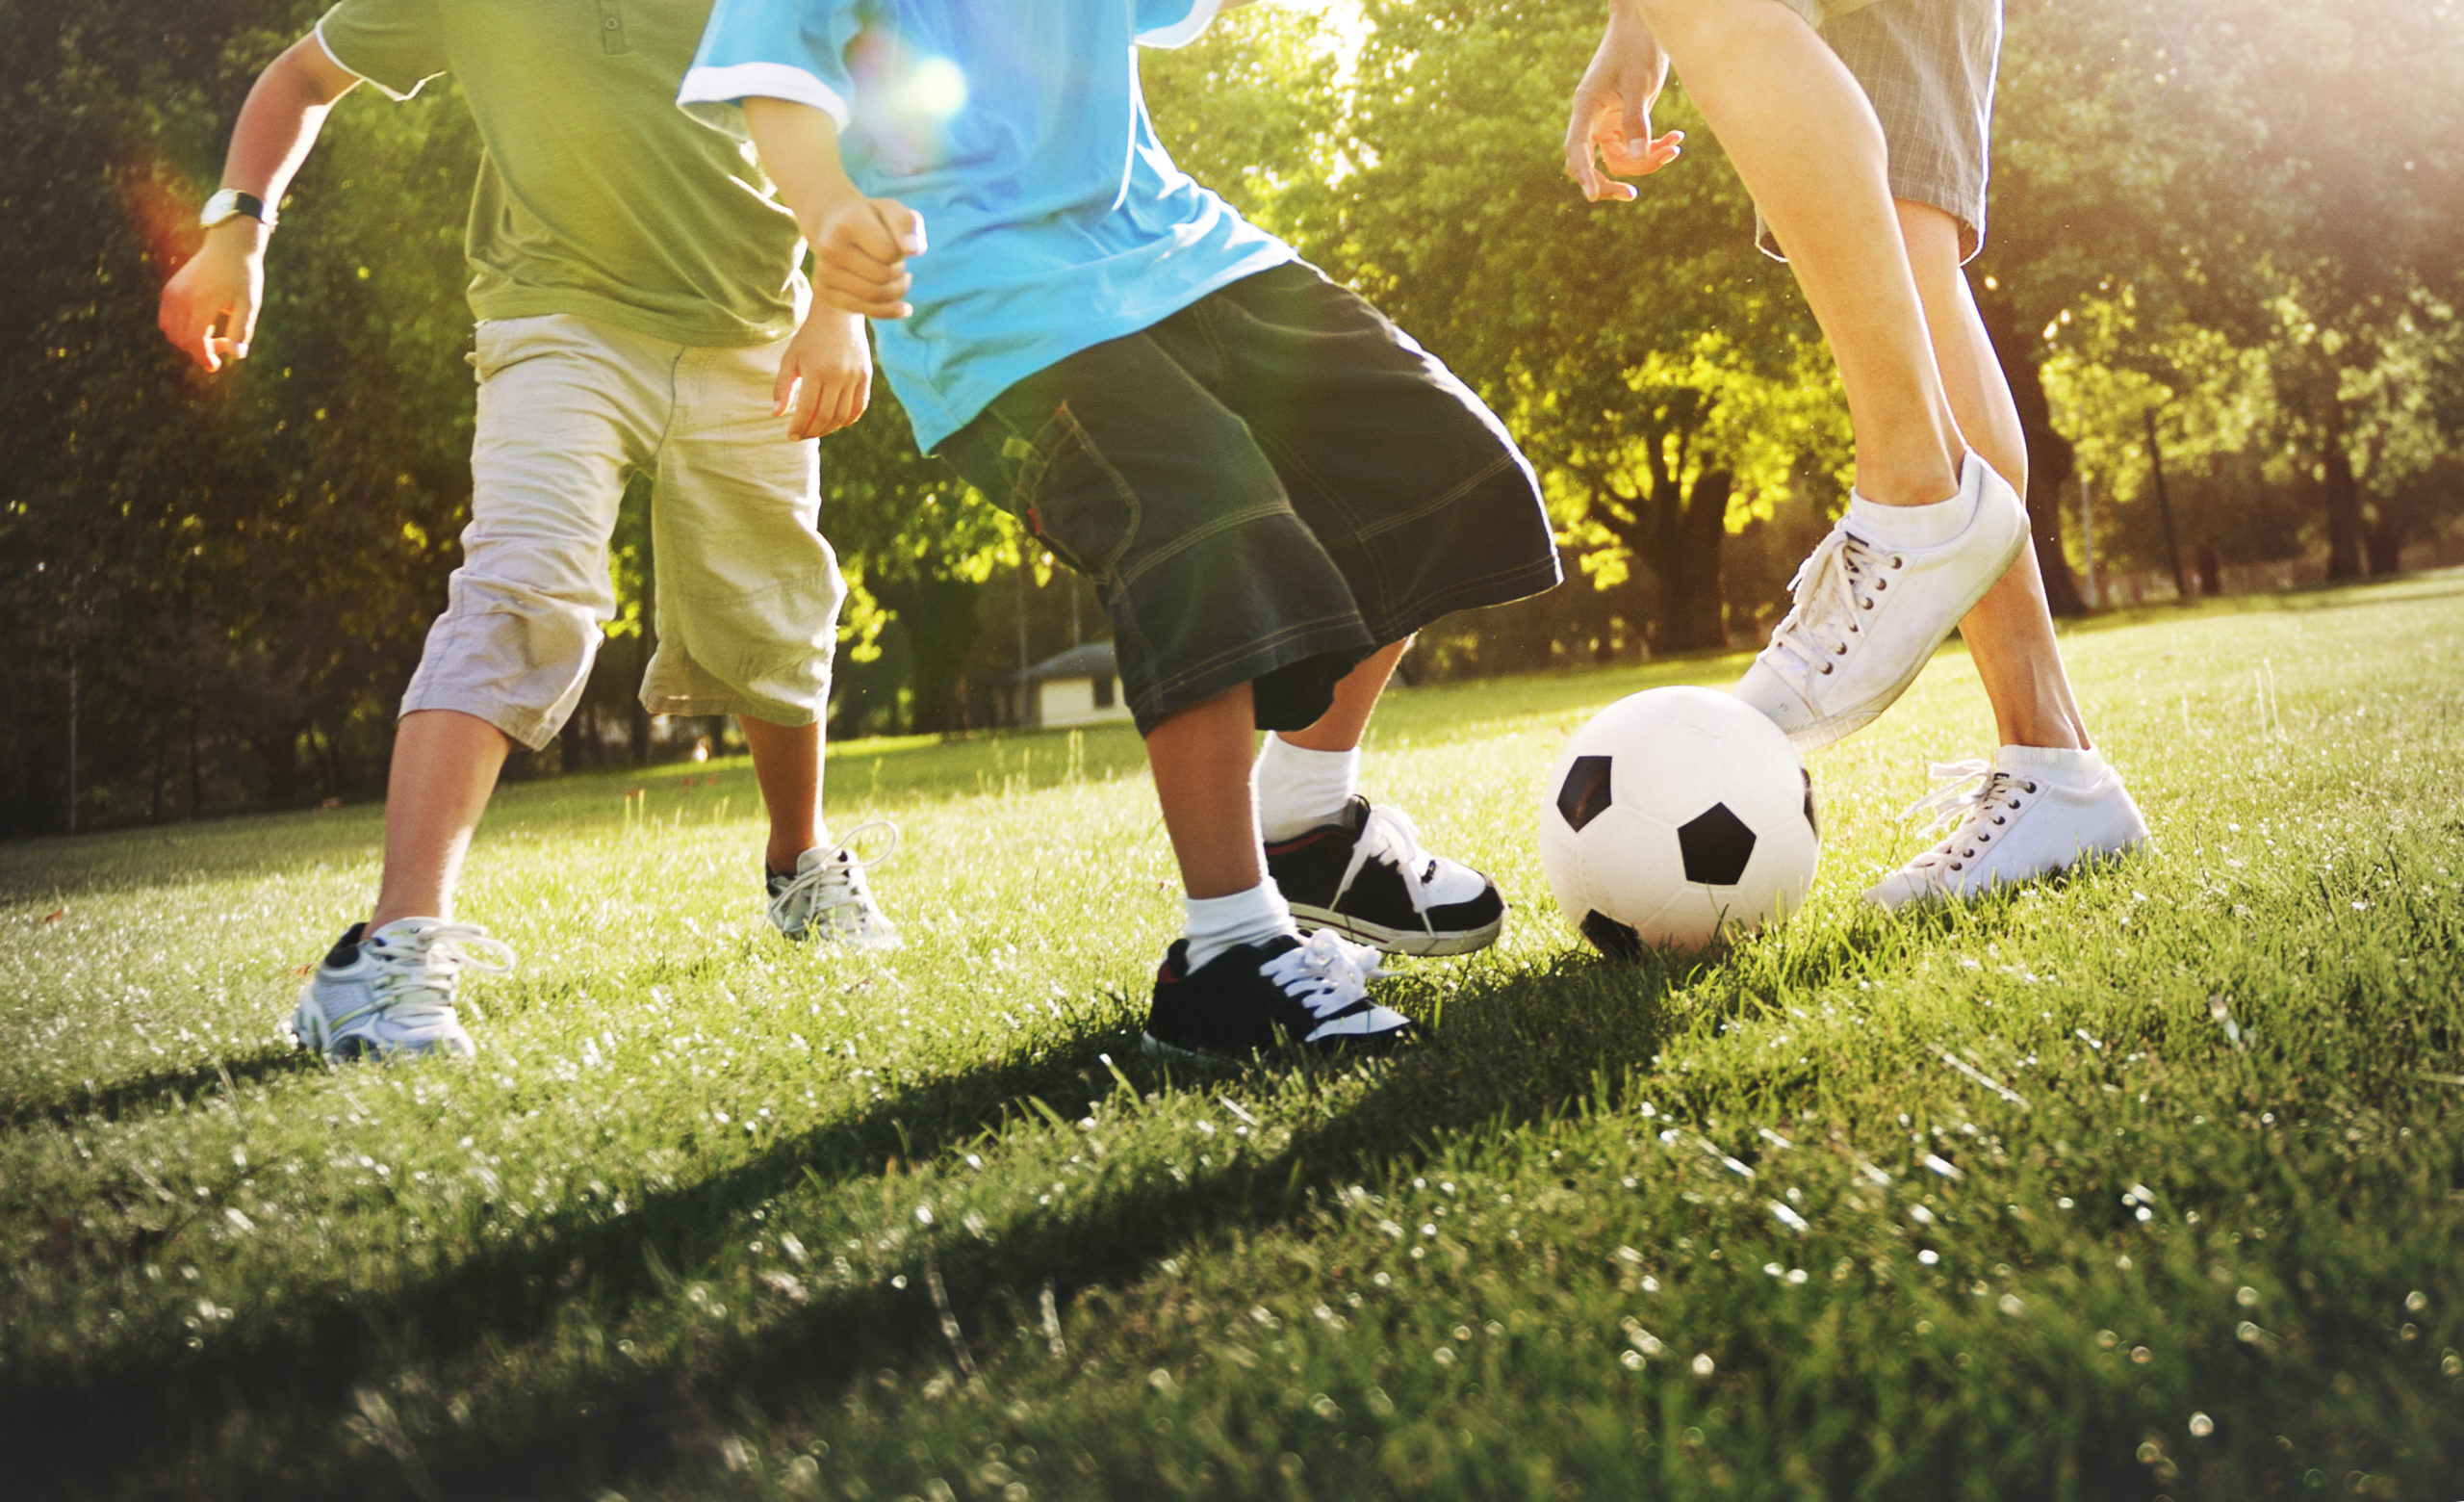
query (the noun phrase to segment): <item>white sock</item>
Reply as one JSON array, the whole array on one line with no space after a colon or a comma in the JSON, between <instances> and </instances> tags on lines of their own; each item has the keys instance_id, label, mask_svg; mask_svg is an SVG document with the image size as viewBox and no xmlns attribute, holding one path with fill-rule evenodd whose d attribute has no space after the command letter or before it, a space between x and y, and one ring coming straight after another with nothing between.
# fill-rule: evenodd
<instances>
[{"instance_id":1,"label":"white sock","mask_svg":"<svg viewBox=\"0 0 2464 1502\"><path fill-rule=\"evenodd\" d=\"M1972 521L1983 487L1984 461L1972 453L1964 458L1958 492L1946 501L1922 505L1886 505L1852 493L1847 512L1852 526L1859 534L1879 546L1924 549L1941 546L1957 537Z\"/></svg>"},{"instance_id":2,"label":"white sock","mask_svg":"<svg viewBox=\"0 0 2464 1502\"><path fill-rule=\"evenodd\" d=\"M1297 747L1270 732L1254 768L1253 782L1263 839L1269 842L1284 842L1339 819L1358 787L1359 750L1325 752Z\"/></svg>"},{"instance_id":3,"label":"white sock","mask_svg":"<svg viewBox=\"0 0 2464 1502\"><path fill-rule=\"evenodd\" d=\"M2092 749L2065 749L2005 745L1998 750L1994 765L2005 772L2028 772L2063 787L2085 788L2096 783L2107 771L2107 764L2099 751Z\"/></svg>"},{"instance_id":4,"label":"white sock","mask_svg":"<svg viewBox=\"0 0 2464 1502\"><path fill-rule=\"evenodd\" d=\"M1222 897L1204 899L1184 896L1188 972L1194 972L1233 946L1260 943L1283 935L1297 937L1298 931L1286 903L1272 881L1263 881L1253 889Z\"/></svg>"}]
</instances>

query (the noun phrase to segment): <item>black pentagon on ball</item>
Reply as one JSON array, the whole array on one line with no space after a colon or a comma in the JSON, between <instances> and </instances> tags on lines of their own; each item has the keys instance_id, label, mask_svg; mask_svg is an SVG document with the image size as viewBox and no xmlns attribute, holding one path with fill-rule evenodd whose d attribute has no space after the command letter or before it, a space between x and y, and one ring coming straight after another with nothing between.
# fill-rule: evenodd
<instances>
[{"instance_id":1,"label":"black pentagon on ball","mask_svg":"<svg viewBox=\"0 0 2464 1502\"><path fill-rule=\"evenodd\" d=\"M1574 758L1557 791L1556 803L1568 825L1578 833L1610 806L1611 757L1587 755Z\"/></svg>"},{"instance_id":2,"label":"black pentagon on ball","mask_svg":"<svg viewBox=\"0 0 2464 1502\"><path fill-rule=\"evenodd\" d=\"M1589 912L1579 923L1580 932L1604 955L1621 960L1630 960L1641 957L1644 946L1638 935L1631 927L1609 919L1597 912Z\"/></svg>"},{"instance_id":3,"label":"black pentagon on ball","mask_svg":"<svg viewBox=\"0 0 2464 1502\"><path fill-rule=\"evenodd\" d=\"M1754 851L1757 838L1752 830L1722 803L1678 828L1678 835L1685 876L1689 882L1713 886L1732 886L1742 878Z\"/></svg>"}]
</instances>

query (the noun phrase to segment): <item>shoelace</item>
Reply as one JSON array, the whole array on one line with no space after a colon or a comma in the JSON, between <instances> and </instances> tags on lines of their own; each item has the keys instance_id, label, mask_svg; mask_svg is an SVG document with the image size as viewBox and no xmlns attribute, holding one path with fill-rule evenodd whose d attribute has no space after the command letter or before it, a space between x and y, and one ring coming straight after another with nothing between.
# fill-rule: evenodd
<instances>
[{"instance_id":1,"label":"shoelace","mask_svg":"<svg viewBox=\"0 0 2464 1502\"><path fill-rule=\"evenodd\" d=\"M1416 914L1425 914L1429 906L1431 886L1438 872L1440 863L1422 848L1415 825L1404 813L1382 805L1370 806L1348 865L1337 890L1339 894L1347 892L1369 861L1381 856L1392 860L1407 877L1406 890Z\"/></svg>"},{"instance_id":2,"label":"shoelace","mask_svg":"<svg viewBox=\"0 0 2464 1502\"><path fill-rule=\"evenodd\" d=\"M368 943L364 951L378 963L379 972L371 986L375 1000L365 1011L383 1011L402 1020L424 1021L451 1015L459 977L465 967L484 974L508 974L517 963L514 951L477 924L448 922L405 935L376 938ZM345 1023L364 1013L355 1013L334 1021Z\"/></svg>"},{"instance_id":3,"label":"shoelace","mask_svg":"<svg viewBox=\"0 0 2464 1502\"><path fill-rule=\"evenodd\" d=\"M1832 673L1837 660L1846 656L1853 638L1862 635L1861 617L1875 609L1875 593L1889 586L1885 575L1904 567L1904 558L1879 548L1849 531L1843 518L1791 578L1792 607L1772 634L1767 652L1792 666L1804 684Z\"/></svg>"},{"instance_id":4,"label":"shoelace","mask_svg":"<svg viewBox=\"0 0 2464 1502\"><path fill-rule=\"evenodd\" d=\"M1261 973L1309 1009L1314 1018L1327 1021L1366 1001L1367 983L1387 973L1376 966L1378 952L1372 947L1348 943L1332 930L1320 928L1299 945L1269 963Z\"/></svg>"},{"instance_id":5,"label":"shoelace","mask_svg":"<svg viewBox=\"0 0 2464 1502\"><path fill-rule=\"evenodd\" d=\"M1933 764L1928 771L1938 787L1905 809L1901 817L1912 819L1924 815L1923 832L1953 824L1950 836L1911 862L1912 868L1929 871L1945 864L1953 870L1963 870L1966 861L1978 858L1981 845L1989 843L2015 812L2039 791L2037 782L1998 769L1982 758L1971 758L1953 763Z\"/></svg>"},{"instance_id":6,"label":"shoelace","mask_svg":"<svg viewBox=\"0 0 2464 1502\"><path fill-rule=\"evenodd\" d=\"M799 903L808 903L807 921L825 914L833 915L829 921L859 927L866 926L876 915L864 874L872 868L886 864L896 855L904 839L898 826L889 820L870 820L850 829L841 837L832 857L798 874L770 895L768 910L772 920L783 926L793 921ZM860 858L855 852L859 836L877 831L887 834L888 846L873 856Z\"/></svg>"}]
</instances>

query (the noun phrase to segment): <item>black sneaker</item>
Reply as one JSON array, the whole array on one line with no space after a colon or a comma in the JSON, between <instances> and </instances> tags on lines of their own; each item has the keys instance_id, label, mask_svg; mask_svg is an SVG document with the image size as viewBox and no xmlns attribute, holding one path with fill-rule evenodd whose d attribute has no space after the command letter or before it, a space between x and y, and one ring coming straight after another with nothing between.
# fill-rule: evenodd
<instances>
[{"instance_id":1,"label":"black sneaker","mask_svg":"<svg viewBox=\"0 0 2464 1502\"><path fill-rule=\"evenodd\" d=\"M1383 1051L1412 1035L1409 1019L1367 999L1366 983L1376 975L1375 953L1322 929L1305 942L1290 936L1228 949L1193 973L1187 970L1187 941L1175 941L1159 971L1142 1046L1149 1055L1237 1062L1290 1047L1320 1053Z\"/></svg>"},{"instance_id":2,"label":"black sneaker","mask_svg":"<svg viewBox=\"0 0 2464 1502\"><path fill-rule=\"evenodd\" d=\"M1506 907L1492 882L1470 867L1424 852L1408 816L1355 795L1338 820L1286 842L1266 845L1267 869L1298 922L1326 926L1384 951L1422 956L1472 953L1496 942Z\"/></svg>"}]
</instances>

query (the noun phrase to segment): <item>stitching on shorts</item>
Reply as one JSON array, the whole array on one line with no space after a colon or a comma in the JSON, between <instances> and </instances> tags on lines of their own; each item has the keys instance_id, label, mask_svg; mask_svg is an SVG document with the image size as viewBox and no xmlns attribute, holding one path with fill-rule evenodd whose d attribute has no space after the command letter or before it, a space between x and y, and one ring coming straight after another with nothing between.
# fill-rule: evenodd
<instances>
[{"instance_id":1,"label":"stitching on shorts","mask_svg":"<svg viewBox=\"0 0 2464 1502\"><path fill-rule=\"evenodd\" d=\"M1237 646L1187 664L1171 675L1157 679L1158 691L1203 678L1213 671L1323 631L1358 627L1366 635L1368 628L1356 610L1288 626L1267 635L1251 638Z\"/></svg>"},{"instance_id":2,"label":"stitching on shorts","mask_svg":"<svg viewBox=\"0 0 2464 1502\"><path fill-rule=\"evenodd\" d=\"M1194 546L1237 528L1291 512L1287 503L1276 500L1216 518L1184 533L1141 558L1133 570L1119 576L1117 583L1124 588L1159 565Z\"/></svg>"},{"instance_id":3,"label":"stitching on shorts","mask_svg":"<svg viewBox=\"0 0 2464 1502\"><path fill-rule=\"evenodd\" d=\"M1511 457L1502 454L1487 467L1475 473L1436 499L1407 511L1381 518L1376 525L1362 530L1358 535L1365 541L1423 519L1455 504L1485 482L1512 465Z\"/></svg>"},{"instance_id":4,"label":"stitching on shorts","mask_svg":"<svg viewBox=\"0 0 2464 1502\"><path fill-rule=\"evenodd\" d=\"M1158 679L1133 707L1140 714L1152 717L1152 707L1238 664L1275 653L1277 649L1320 635L1334 636L1357 630L1367 635L1367 629L1356 612L1289 627L1187 666L1169 676ZM1249 681L1318 653L1312 652L1254 673L1240 681Z\"/></svg>"},{"instance_id":5,"label":"stitching on shorts","mask_svg":"<svg viewBox=\"0 0 2464 1502\"><path fill-rule=\"evenodd\" d=\"M1553 557L1459 582L1416 597L1386 611L1381 629L1373 630L1373 634L1395 639L1420 630L1456 609L1488 607L1535 594L1563 581L1562 570ZM1500 589L1520 589L1527 583L1539 586L1520 594L1491 595Z\"/></svg>"}]
</instances>

